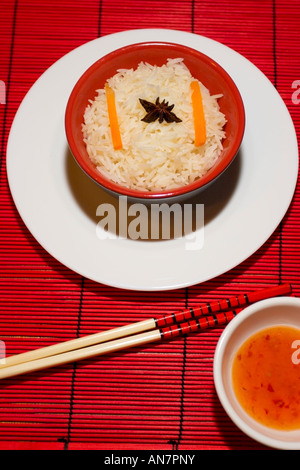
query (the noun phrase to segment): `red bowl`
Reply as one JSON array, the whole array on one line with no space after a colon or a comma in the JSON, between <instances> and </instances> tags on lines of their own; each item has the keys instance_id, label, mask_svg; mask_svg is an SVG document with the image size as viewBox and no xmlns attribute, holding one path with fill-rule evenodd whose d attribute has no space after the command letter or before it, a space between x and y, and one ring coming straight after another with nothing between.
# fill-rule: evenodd
<instances>
[{"instance_id":1,"label":"red bowl","mask_svg":"<svg viewBox=\"0 0 300 470\"><path fill-rule=\"evenodd\" d=\"M84 172L104 189L118 196L122 195L132 199L137 199L147 201L155 201L165 199L177 200L187 196L191 196L211 183L230 165L237 153L243 139L245 124L245 114L242 98L234 82L225 70L212 59L198 51L182 45L162 42L148 42L130 45L119 49L101 58L86 70L73 88L66 107L65 122L66 135L70 149L75 159ZM223 94L222 98L218 100L221 112L225 114L227 121L225 129L226 136L223 142L223 151L214 165L205 175L192 183L175 189L153 192L130 189L113 182L101 175L89 157L83 140L82 127L84 113L89 100L95 98L96 90L104 87L106 80L111 77L121 68L137 68L138 64L143 61L154 65L161 66L170 58L177 58L181 57L193 76L204 84L212 94Z\"/></svg>"}]
</instances>

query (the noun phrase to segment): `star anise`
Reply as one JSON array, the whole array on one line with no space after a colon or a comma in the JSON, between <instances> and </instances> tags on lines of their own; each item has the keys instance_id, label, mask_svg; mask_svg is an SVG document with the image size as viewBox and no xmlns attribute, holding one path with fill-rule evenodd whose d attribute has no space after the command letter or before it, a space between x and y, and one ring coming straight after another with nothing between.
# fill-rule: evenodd
<instances>
[{"instance_id":1,"label":"star anise","mask_svg":"<svg viewBox=\"0 0 300 470\"><path fill-rule=\"evenodd\" d=\"M158 119L159 123L161 123L165 120L167 123L176 122L182 122L172 111L174 104L169 106L169 103L164 100L160 103L159 96L154 103L152 103L143 99L139 99L140 103L144 108L147 113L145 117L141 120L148 123L154 122Z\"/></svg>"}]
</instances>

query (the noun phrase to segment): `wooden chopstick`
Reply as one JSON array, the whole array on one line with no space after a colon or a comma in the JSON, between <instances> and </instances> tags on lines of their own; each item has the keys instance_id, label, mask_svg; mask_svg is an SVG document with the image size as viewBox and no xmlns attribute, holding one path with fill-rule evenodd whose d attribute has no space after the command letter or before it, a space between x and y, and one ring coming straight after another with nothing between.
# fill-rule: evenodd
<instances>
[{"instance_id":1,"label":"wooden chopstick","mask_svg":"<svg viewBox=\"0 0 300 470\"><path fill-rule=\"evenodd\" d=\"M132 324L53 345L6 358L5 363L0 366L0 379L50 367L123 349L136 345L144 344L206 328L226 323L245 306L256 301L280 295L286 295L291 293L291 284L283 284L246 294L237 295L229 298L207 303L194 308L190 308L174 313L138 322Z\"/></svg>"},{"instance_id":2,"label":"wooden chopstick","mask_svg":"<svg viewBox=\"0 0 300 470\"><path fill-rule=\"evenodd\" d=\"M97 344L108 342L115 339L124 337L144 331L152 330L156 327L154 319L147 319L149 320L142 321L90 335L77 338L41 348L11 356L4 359L2 364L0 364L0 371L4 368L23 363L63 353L74 350L83 348Z\"/></svg>"},{"instance_id":3,"label":"wooden chopstick","mask_svg":"<svg viewBox=\"0 0 300 470\"><path fill-rule=\"evenodd\" d=\"M105 331L63 342L42 348L12 356L5 359L5 363L0 365L0 369L5 367L46 357L97 344L128 336L181 322L187 320L231 309L243 307L248 304L267 298L291 293L291 284L281 284L245 294L236 295L229 298L203 304L198 306L155 318L152 318Z\"/></svg>"},{"instance_id":4,"label":"wooden chopstick","mask_svg":"<svg viewBox=\"0 0 300 470\"><path fill-rule=\"evenodd\" d=\"M0 370L0 379L6 378L40 370L63 364L106 354L136 346L156 342L165 339L173 338L177 336L186 334L226 324L243 309L239 309L231 311L214 314L215 315L205 316L159 329L158 328L150 331L129 336L83 348L72 350L64 353L22 363L7 367Z\"/></svg>"}]
</instances>

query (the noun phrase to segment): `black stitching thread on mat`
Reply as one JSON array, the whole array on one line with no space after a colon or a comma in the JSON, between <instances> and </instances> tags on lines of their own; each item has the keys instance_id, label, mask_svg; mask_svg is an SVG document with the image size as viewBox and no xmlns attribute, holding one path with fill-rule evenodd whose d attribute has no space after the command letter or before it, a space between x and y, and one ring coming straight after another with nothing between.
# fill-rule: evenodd
<instances>
[{"instance_id":1,"label":"black stitching thread on mat","mask_svg":"<svg viewBox=\"0 0 300 470\"><path fill-rule=\"evenodd\" d=\"M99 5L98 22L98 37L102 36L101 35L101 27L102 11L102 0L99 1Z\"/></svg>"},{"instance_id":2,"label":"black stitching thread on mat","mask_svg":"<svg viewBox=\"0 0 300 470\"><path fill-rule=\"evenodd\" d=\"M277 66L276 47L276 0L273 0L273 10L272 8L273 16L273 52L274 72L274 85L276 89L277 87Z\"/></svg>"},{"instance_id":3,"label":"black stitching thread on mat","mask_svg":"<svg viewBox=\"0 0 300 470\"><path fill-rule=\"evenodd\" d=\"M6 88L6 98L5 102L4 115L2 129L1 151L0 154L0 186L1 184L2 164L4 160L5 136L5 131L7 122L8 102L10 91L10 87L12 67L14 50L15 38L16 24L18 4L18 0L15 0L12 26L11 43L9 61L8 74Z\"/></svg>"},{"instance_id":4,"label":"black stitching thread on mat","mask_svg":"<svg viewBox=\"0 0 300 470\"><path fill-rule=\"evenodd\" d=\"M185 388L185 378L186 366L187 346L187 338L188 337L184 336L183 341L183 359L182 368L181 387L181 391L180 412L180 420L178 437L177 442L177 450L179 445L182 438L183 427L184 415L184 408Z\"/></svg>"},{"instance_id":5,"label":"black stitching thread on mat","mask_svg":"<svg viewBox=\"0 0 300 470\"><path fill-rule=\"evenodd\" d=\"M72 420L73 412L74 399L75 389L76 374L77 368L77 363L75 362L73 366L71 385L70 404L69 415L68 426L67 437L59 440L60 442L64 442L64 449L67 450L71 437ZM80 334L81 316L82 310L83 300L84 284L86 278L82 277L81 282L80 301L79 299L78 316L76 336L78 338Z\"/></svg>"},{"instance_id":6,"label":"black stitching thread on mat","mask_svg":"<svg viewBox=\"0 0 300 470\"><path fill-rule=\"evenodd\" d=\"M194 33L194 18L195 8L194 10L195 5L195 1L193 0L192 0L191 5L191 32Z\"/></svg>"},{"instance_id":7,"label":"black stitching thread on mat","mask_svg":"<svg viewBox=\"0 0 300 470\"><path fill-rule=\"evenodd\" d=\"M276 29L276 0L273 0L272 12L273 16L273 52L274 74L274 86L277 90L277 80L278 76L277 71L277 57L276 42L277 38ZM278 278L279 285L282 281L282 233L283 225L282 220L279 225L279 265L278 267L279 271L278 275L279 279Z\"/></svg>"},{"instance_id":8,"label":"black stitching thread on mat","mask_svg":"<svg viewBox=\"0 0 300 470\"><path fill-rule=\"evenodd\" d=\"M187 338L185 334L183 337L183 358L182 365L181 384L181 388L180 409L180 413L179 428L177 440L169 440L168 444L172 444L172 450L178 450L178 447L182 438L183 427L184 415L184 409L185 387L185 376L186 370L187 348ZM185 289L185 309L189 308L188 307L188 288Z\"/></svg>"}]
</instances>

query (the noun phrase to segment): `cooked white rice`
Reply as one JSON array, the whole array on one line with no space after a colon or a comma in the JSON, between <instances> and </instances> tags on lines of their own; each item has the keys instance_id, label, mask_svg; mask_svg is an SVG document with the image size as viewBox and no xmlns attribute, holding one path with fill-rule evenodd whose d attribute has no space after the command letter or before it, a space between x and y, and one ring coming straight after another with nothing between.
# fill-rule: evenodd
<instances>
[{"instance_id":1,"label":"cooked white rice","mask_svg":"<svg viewBox=\"0 0 300 470\"><path fill-rule=\"evenodd\" d=\"M218 100L222 95L211 96L208 90L200 82L206 125L207 140L203 146L194 147L194 130L190 83L194 80L182 59L169 59L166 64L160 67L141 62L136 69L119 70L107 83L115 92L116 107L123 146L122 150L113 150L105 93L104 89L97 90L97 95L86 108L82 130L88 154L101 173L109 179L128 188L150 191L172 189L192 182L202 176L213 166L222 150L222 141L225 137L224 126L226 122L224 114L220 112ZM159 123L158 120L152 123L141 122L146 113L138 98L154 103L157 97L175 105L172 111L183 121L179 123Z\"/></svg>"}]
</instances>

